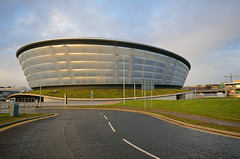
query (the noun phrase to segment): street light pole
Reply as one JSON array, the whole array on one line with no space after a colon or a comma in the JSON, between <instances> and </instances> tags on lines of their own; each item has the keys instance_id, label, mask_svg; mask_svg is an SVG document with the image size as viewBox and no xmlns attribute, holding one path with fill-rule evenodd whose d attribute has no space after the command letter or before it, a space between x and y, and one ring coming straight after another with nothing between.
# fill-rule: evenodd
<instances>
[{"instance_id":1,"label":"street light pole","mask_svg":"<svg viewBox=\"0 0 240 159\"><path fill-rule=\"evenodd\" d=\"M125 71L124 58L124 54L123 56L123 96L124 100L123 98L124 104L125 106Z\"/></svg>"},{"instance_id":2,"label":"street light pole","mask_svg":"<svg viewBox=\"0 0 240 159\"><path fill-rule=\"evenodd\" d=\"M134 100L136 99L136 91L135 90L136 90L135 86L135 82L134 84Z\"/></svg>"},{"instance_id":3,"label":"street light pole","mask_svg":"<svg viewBox=\"0 0 240 159\"><path fill-rule=\"evenodd\" d=\"M123 74L123 103L125 106L125 69L124 58L124 54L123 57L123 72L122 70ZM119 57L121 55L117 54L115 55Z\"/></svg>"},{"instance_id":4,"label":"street light pole","mask_svg":"<svg viewBox=\"0 0 240 159\"><path fill-rule=\"evenodd\" d=\"M40 67L36 68L40 70L40 95L39 108L41 108L41 98L42 100L41 96L41 92L42 78L42 72L40 68L38 68Z\"/></svg>"}]
</instances>

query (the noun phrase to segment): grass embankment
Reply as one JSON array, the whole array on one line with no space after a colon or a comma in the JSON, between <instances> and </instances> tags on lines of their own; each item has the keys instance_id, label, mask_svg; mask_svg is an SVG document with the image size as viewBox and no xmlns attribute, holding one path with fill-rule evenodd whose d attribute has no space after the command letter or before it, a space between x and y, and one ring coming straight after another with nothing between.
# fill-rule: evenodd
<instances>
[{"instance_id":1,"label":"grass embankment","mask_svg":"<svg viewBox=\"0 0 240 159\"><path fill-rule=\"evenodd\" d=\"M30 118L42 116L51 114L49 113L20 113L19 116L10 116L10 114L8 113L0 113L0 125L6 124L12 122L21 120Z\"/></svg>"},{"instance_id":2,"label":"grass embankment","mask_svg":"<svg viewBox=\"0 0 240 159\"><path fill-rule=\"evenodd\" d=\"M63 98L65 93L66 94L68 95L68 98L91 98L90 93L92 90L94 98L122 98L123 96L123 90L121 89L71 89L67 90L61 89L55 90L57 89L53 90L42 90L42 94L44 95ZM186 90L176 89L156 89L154 90L153 91L153 96L157 95L161 95L178 93L187 92ZM126 92L125 96L126 98L130 97L134 97L134 90L132 89L126 89L125 94ZM140 89L136 89L136 97L142 97L142 90ZM38 90L29 92L28 93L36 94L40 94L40 92L41 91ZM147 89L146 93L147 97L151 95L151 91Z\"/></svg>"},{"instance_id":3,"label":"grass embankment","mask_svg":"<svg viewBox=\"0 0 240 159\"><path fill-rule=\"evenodd\" d=\"M235 118L240 120L240 101L236 100L173 100L169 101L163 100L153 100L153 108L162 110L167 111L183 113L193 115L197 115L210 117L217 118L231 118L231 119ZM127 107L134 107L143 108L144 106L144 101L142 100L134 100L132 101L127 101L125 105ZM147 108L150 108L150 101L147 101ZM122 105L122 103L119 103L115 105L118 106Z\"/></svg>"},{"instance_id":4,"label":"grass embankment","mask_svg":"<svg viewBox=\"0 0 240 159\"><path fill-rule=\"evenodd\" d=\"M176 115L178 114L171 113L172 112L182 113L183 114L194 115L216 119L233 122L240 123L240 100L179 100L175 101L155 100L153 102L153 109L151 108L151 104L149 100L147 102L147 109L144 109L144 100L134 100L132 101L126 101L125 107L128 109L136 109L150 112L159 114L181 121L188 123L207 127L230 131L236 132L240 132L240 127L236 127L225 125L208 122L204 122L200 120L195 120L187 117ZM94 107L111 107L116 108L123 107L123 103L119 103L114 105L96 106ZM160 111L166 111L170 113L163 112Z\"/></svg>"}]
</instances>

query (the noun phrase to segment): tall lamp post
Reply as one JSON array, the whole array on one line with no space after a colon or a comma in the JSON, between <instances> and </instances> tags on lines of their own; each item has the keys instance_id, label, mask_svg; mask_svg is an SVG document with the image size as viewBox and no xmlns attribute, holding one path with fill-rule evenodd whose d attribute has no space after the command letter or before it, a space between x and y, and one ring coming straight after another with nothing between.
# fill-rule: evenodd
<instances>
[{"instance_id":1,"label":"tall lamp post","mask_svg":"<svg viewBox=\"0 0 240 159\"><path fill-rule=\"evenodd\" d=\"M124 54L123 57L123 102L125 106L125 69L124 58ZM121 56L118 54L116 54L116 56Z\"/></svg>"},{"instance_id":2,"label":"tall lamp post","mask_svg":"<svg viewBox=\"0 0 240 159\"><path fill-rule=\"evenodd\" d=\"M124 104L125 106L125 71L124 58L124 54L123 56L123 96L124 100L123 98Z\"/></svg>"},{"instance_id":3,"label":"tall lamp post","mask_svg":"<svg viewBox=\"0 0 240 159\"><path fill-rule=\"evenodd\" d=\"M39 67L36 69L40 70L40 95L39 108L41 108L41 98L42 100L41 96L41 92L42 78L42 72L40 68Z\"/></svg>"}]
</instances>

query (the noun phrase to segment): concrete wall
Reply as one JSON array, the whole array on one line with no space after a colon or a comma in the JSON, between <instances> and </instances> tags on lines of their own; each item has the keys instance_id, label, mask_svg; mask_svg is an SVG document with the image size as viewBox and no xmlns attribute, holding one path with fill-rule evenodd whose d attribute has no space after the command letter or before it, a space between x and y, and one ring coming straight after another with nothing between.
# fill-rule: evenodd
<instances>
[{"instance_id":1,"label":"concrete wall","mask_svg":"<svg viewBox=\"0 0 240 159\"><path fill-rule=\"evenodd\" d=\"M176 95L168 95L170 96L166 96L155 98L152 99L154 100L177 100L177 99Z\"/></svg>"}]
</instances>

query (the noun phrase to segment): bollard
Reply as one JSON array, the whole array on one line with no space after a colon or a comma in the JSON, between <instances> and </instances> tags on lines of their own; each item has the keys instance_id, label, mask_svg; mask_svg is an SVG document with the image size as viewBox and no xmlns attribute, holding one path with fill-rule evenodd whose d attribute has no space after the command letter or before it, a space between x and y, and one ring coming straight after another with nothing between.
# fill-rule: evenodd
<instances>
[{"instance_id":1,"label":"bollard","mask_svg":"<svg viewBox=\"0 0 240 159\"><path fill-rule=\"evenodd\" d=\"M18 116L19 110L19 103L11 103L10 106L10 116Z\"/></svg>"},{"instance_id":2,"label":"bollard","mask_svg":"<svg viewBox=\"0 0 240 159\"><path fill-rule=\"evenodd\" d=\"M64 94L64 105L66 108L68 100L67 98L67 94Z\"/></svg>"}]
</instances>

